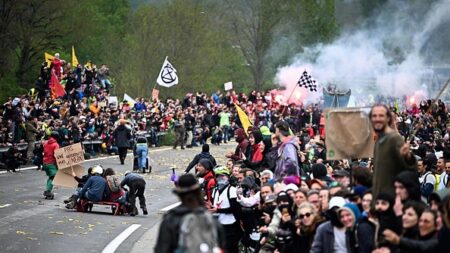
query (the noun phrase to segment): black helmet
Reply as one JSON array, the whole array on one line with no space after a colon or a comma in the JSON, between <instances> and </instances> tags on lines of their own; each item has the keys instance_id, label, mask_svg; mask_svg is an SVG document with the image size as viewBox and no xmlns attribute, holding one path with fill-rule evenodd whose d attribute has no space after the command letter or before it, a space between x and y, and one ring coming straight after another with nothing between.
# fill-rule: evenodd
<instances>
[{"instance_id":1,"label":"black helmet","mask_svg":"<svg viewBox=\"0 0 450 253\"><path fill-rule=\"evenodd\" d=\"M59 132L55 131L52 131L50 137L55 138L53 139L58 139L59 137Z\"/></svg>"}]
</instances>

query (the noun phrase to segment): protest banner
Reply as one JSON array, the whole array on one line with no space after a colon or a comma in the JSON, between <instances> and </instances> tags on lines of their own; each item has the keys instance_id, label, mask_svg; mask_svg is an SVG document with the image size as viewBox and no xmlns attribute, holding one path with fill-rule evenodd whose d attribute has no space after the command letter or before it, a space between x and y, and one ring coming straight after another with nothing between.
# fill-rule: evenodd
<instances>
[{"instance_id":1,"label":"protest banner","mask_svg":"<svg viewBox=\"0 0 450 253\"><path fill-rule=\"evenodd\" d=\"M224 90L226 91L234 89L233 88L233 84L230 80L230 82L224 83Z\"/></svg>"},{"instance_id":2,"label":"protest banner","mask_svg":"<svg viewBox=\"0 0 450 253\"><path fill-rule=\"evenodd\" d=\"M368 111L363 108L336 108L325 110L325 122L327 157L328 160L367 158L373 157L374 145L374 135L370 120L368 116Z\"/></svg>"},{"instance_id":3,"label":"protest banner","mask_svg":"<svg viewBox=\"0 0 450 253\"><path fill-rule=\"evenodd\" d=\"M81 143L78 143L64 147L55 150L55 156L58 168L59 169L65 168L84 162L84 151L82 148Z\"/></svg>"},{"instance_id":4,"label":"protest banner","mask_svg":"<svg viewBox=\"0 0 450 253\"><path fill-rule=\"evenodd\" d=\"M228 83L224 83L224 87L225 91L232 90L233 88L233 83L231 82L226 82Z\"/></svg>"},{"instance_id":5,"label":"protest banner","mask_svg":"<svg viewBox=\"0 0 450 253\"><path fill-rule=\"evenodd\" d=\"M79 177L81 178L84 172L84 167L80 165L73 165L73 166L65 168L59 169L53 181L53 184L59 186L71 188L76 188L78 184L78 183L74 178L72 175L72 171Z\"/></svg>"}]
</instances>

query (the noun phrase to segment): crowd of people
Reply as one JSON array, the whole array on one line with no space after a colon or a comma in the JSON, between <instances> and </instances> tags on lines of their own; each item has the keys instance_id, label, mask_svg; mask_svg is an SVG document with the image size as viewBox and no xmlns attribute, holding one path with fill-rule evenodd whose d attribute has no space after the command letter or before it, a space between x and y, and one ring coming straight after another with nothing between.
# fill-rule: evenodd
<instances>
[{"instance_id":1,"label":"crowd of people","mask_svg":"<svg viewBox=\"0 0 450 253\"><path fill-rule=\"evenodd\" d=\"M190 148L201 145L203 150L186 168L187 175L181 176L174 191L181 199L182 205L169 212L163 222L155 252L173 252L179 248L200 247L192 252L211 252L210 248L221 248L228 252L444 252L448 247L450 220L449 182L450 168L450 127L448 123L448 109L442 101L427 100L403 110L393 104L374 106L369 114L376 137L374 157L366 159L330 161L326 156L324 118L319 104L283 104L273 91L253 91L248 95L234 91L216 92L210 95L201 92L189 93L182 99L150 100L138 98L133 101L111 102L109 71L105 64L98 68L90 62L73 68L56 54L50 66L43 64L34 89L29 94L10 99L0 107L0 145L10 148L0 158L6 169L18 168L20 161L34 160L49 172L54 161L45 161L45 149L39 144L41 139L62 146L90 140L100 140L100 146L85 146L87 152L112 152L121 154L130 147L131 135L143 130L152 145L159 145L157 132L173 130L176 137L173 147ZM209 145L220 145L234 139L238 144L234 152L223 154L229 160L223 165L217 165L216 160L209 152ZM65 95L56 96L51 88L52 74L64 85ZM241 107L252 123L252 127L244 128L234 105ZM17 146L21 143L28 143L27 152L20 152ZM82 187L73 199L89 195ZM199 228L205 233L192 233L185 232ZM121 130L125 145L116 134ZM189 173L195 166L195 177ZM46 190L52 186L50 181Z\"/></svg>"},{"instance_id":2,"label":"crowd of people","mask_svg":"<svg viewBox=\"0 0 450 253\"><path fill-rule=\"evenodd\" d=\"M181 176L175 191L183 204L167 214L161 225L160 233L155 252L173 252L177 249L199 252L213 252L204 249L222 248L226 252L370 252L378 253L397 252L448 252L450 233L450 128L447 124L448 108L440 101L427 100L402 112L395 107L378 104L372 107L369 115L375 135L374 158L331 161L326 159L325 132L321 130L320 112L314 108L310 111L297 107L299 117L285 116L281 114L279 120L258 121L253 117L255 124L247 130L235 126L239 126L238 118L232 118L230 122L237 143L236 151L225 154L228 160L226 164L216 165L216 160L209 152L209 145L205 144L202 150L187 167L185 172L189 173L196 163L195 176L188 174ZM216 218L217 223L211 223L209 227L217 227L217 240L213 241L183 234L179 229L189 225L186 217L197 226L208 227L196 219L207 220L209 215ZM179 241L191 241L196 243L180 245ZM230 140L222 133L222 141ZM226 106L222 111L226 113L230 108Z\"/></svg>"}]
</instances>

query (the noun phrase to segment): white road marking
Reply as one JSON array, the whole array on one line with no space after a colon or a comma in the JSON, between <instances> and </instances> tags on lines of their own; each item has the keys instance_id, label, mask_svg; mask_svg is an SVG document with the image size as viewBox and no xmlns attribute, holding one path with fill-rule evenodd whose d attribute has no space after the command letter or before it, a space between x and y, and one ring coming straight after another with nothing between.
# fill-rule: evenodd
<instances>
[{"instance_id":1,"label":"white road marking","mask_svg":"<svg viewBox=\"0 0 450 253\"><path fill-rule=\"evenodd\" d=\"M176 202L178 203L175 203L159 210L159 213L165 213L178 206L182 203L180 202Z\"/></svg>"},{"instance_id":2,"label":"white road marking","mask_svg":"<svg viewBox=\"0 0 450 253\"><path fill-rule=\"evenodd\" d=\"M110 156L95 158L83 161L85 162L96 161L109 159L114 158L118 158L118 155L113 155L115 156ZM29 167L25 167L17 169L15 170L18 171L23 171L37 169L37 166L33 166ZM151 151L150 153L157 152L166 151L172 149L170 148L164 148L160 149L152 150ZM1 170L0 175L3 174L9 173L6 171L2 171ZM130 154L134 154L132 153L127 153Z\"/></svg>"},{"instance_id":3,"label":"white road marking","mask_svg":"<svg viewBox=\"0 0 450 253\"><path fill-rule=\"evenodd\" d=\"M6 204L4 205L0 205L0 209L3 208L10 206L12 205L10 204Z\"/></svg>"},{"instance_id":4,"label":"white road marking","mask_svg":"<svg viewBox=\"0 0 450 253\"><path fill-rule=\"evenodd\" d=\"M124 241L135 231L142 225L138 224L133 224L125 230L120 234L113 240L103 249L102 253L114 253L119 246Z\"/></svg>"}]
</instances>

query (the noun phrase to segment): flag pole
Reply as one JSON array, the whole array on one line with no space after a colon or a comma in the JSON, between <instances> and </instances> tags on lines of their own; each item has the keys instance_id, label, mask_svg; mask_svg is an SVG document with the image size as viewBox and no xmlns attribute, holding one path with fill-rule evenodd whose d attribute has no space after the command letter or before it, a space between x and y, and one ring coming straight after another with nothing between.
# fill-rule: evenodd
<instances>
[{"instance_id":1,"label":"flag pole","mask_svg":"<svg viewBox=\"0 0 450 253\"><path fill-rule=\"evenodd\" d=\"M293 89L286 102L287 102L287 104L283 109L281 113L281 115L282 117L287 106L289 106L289 101L291 98L295 90L298 85L299 84L296 84Z\"/></svg>"}]
</instances>

